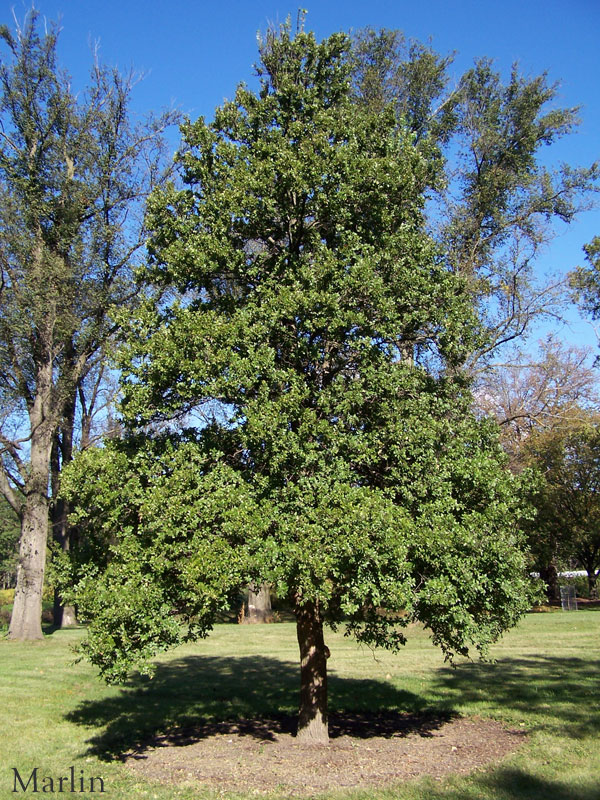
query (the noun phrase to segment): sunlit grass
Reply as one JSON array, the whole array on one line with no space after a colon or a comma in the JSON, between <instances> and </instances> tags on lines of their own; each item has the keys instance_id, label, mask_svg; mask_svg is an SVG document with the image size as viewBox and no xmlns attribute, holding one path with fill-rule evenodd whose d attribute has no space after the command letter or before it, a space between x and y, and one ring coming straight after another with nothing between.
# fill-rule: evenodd
<instances>
[{"instance_id":1,"label":"sunlit grass","mask_svg":"<svg viewBox=\"0 0 600 800\"><path fill-rule=\"evenodd\" d=\"M153 681L134 676L125 688L106 687L87 663L72 664L71 646L84 634L79 630L57 631L36 644L0 641L0 711L3 735L0 739L0 798L14 797L12 766L25 776L37 765L43 775L65 775L70 767L104 777L107 798L149 797L159 800L202 798L213 796L205 790L138 781L118 759L125 751L158 732L203 720L295 713L298 683L297 648L294 625L284 623L264 626L220 625L206 641L183 647L162 657ZM331 652L330 706L334 710L448 711L494 718L530 733L528 741L517 754L497 766L468 777L450 778L443 782L422 781L388 789L370 789L347 796L354 799L455 800L597 800L600 796L600 765L598 698L600 694L600 611L531 614L493 649L494 664L462 662L451 669L418 626L410 630L409 643L398 656L361 648L338 633L326 636Z\"/></svg>"}]
</instances>

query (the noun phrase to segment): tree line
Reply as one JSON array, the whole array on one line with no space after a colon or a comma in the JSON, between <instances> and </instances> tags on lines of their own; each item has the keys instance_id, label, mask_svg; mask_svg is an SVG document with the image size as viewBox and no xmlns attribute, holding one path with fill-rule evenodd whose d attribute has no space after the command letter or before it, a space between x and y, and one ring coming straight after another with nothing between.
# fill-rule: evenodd
<instances>
[{"instance_id":1,"label":"tree line","mask_svg":"<svg viewBox=\"0 0 600 800\"><path fill-rule=\"evenodd\" d=\"M596 376L581 353L547 341L536 363L527 363L524 341L536 322L559 314L565 282L536 279L536 256L553 235L553 222L573 220L597 189L598 167L543 167L541 150L577 128L577 109L548 109L558 91L543 75L528 80L515 67L505 83L488 59L480 60L451 88L451 59L394 31L336 33L320 42L299 23L269 30L260 44L256 92L240 84L233 100L216 109L213 122L182 120L180 150L169 164L162 134L179 119L172 111L136 125L129 107L134 79L94 62L87 94L78 99L56 61L56 28L42 34L35 11L16 32L0 29L6 55L0 65L0 216L0 393L2 397L0 490L22 525L10 638L39 638L47 539L51 532L58 618L74 605L90 626L84 650L108 680L121 680L132 666L150 670L149 659L164 648L205 635L243 586L269 583L295 613L301 661L300 739L327 741L327 656L323 625L344 628L360 641L396 649L404 643L407 623L421 621L448 657L486 649L529 608L533 596L527 572L574 556L596 579L600 547L593 501L597 467ZM570 290L592 315L599 313L596 240L586 248L589 264L572 274ZM94 418L107 434L99 447Z\"/></svg>"}]
</instances>

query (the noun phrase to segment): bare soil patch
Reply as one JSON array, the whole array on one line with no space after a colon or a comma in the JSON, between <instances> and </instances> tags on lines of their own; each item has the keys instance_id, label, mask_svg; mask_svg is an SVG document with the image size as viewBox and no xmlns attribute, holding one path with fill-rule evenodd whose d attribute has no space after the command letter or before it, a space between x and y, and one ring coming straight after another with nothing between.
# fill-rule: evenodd
<instances>
[{"instance_id":1,"label":"bare soil patch","mask_svg":"<svg viewBox=\"0 0 600 800\"><path fill-rule=\"evenodd\" d=\"M250 796L259 796L274 791L292 797L313 797L328 791L397 783L427 775L439 779L449 774L466 773L500 760L520 747L524 740L524 732L507 729L494 720L391 714L343 714L330 716L330 744L326 746L298 745L293 734L295 721L288 717L207 724L193 729L173 731L126 755L126 764L141 777L168 783L191 783L222 791L234 791Z\"/></svg>"}]
</instances>

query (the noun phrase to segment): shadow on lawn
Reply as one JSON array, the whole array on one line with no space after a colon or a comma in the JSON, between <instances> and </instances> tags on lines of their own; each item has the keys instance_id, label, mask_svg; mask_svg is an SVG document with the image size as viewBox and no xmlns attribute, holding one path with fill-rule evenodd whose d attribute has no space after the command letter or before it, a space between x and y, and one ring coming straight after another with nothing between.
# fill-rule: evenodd
<instances>
[{"instance_id":1,"label":"shadow on lawn","mask_svg":"<svg viewBox=\"0 0 600 800\"><path fill-rule=\"evenodd\" d=\"M298 696L299 672L297 664L266 657L229 658L190 656L159 664L153 680L135 674L117 696L85 702L65 717L71 722L102 729L90 742L90 753L105 759L119 758L133 751L141 752L160 736L162 743L186 744L219 733L239 733L266 740L295 730ZM524 658L504 659L493 664L469 663L438 671L428 698L399 690L387 681L343 678L331 674L329 680L330 712L330 733L332 737L348 734L356 737L401 736L415 731L426 737L455 715L456 705L502 709L509 718L519 714L532 726L575 739L599 734L600 719L593 709L600 691L600 670L587 659L533 656ZM564 796L554 791L547 795L559 800ZM589 800L584 792L572 800ZM504 793L507 798L529 795ZM523 773L522 780L536 780Z\"/></svg>"},{"instance_id":2,"label":"shadow on lawn","mask_svg":"<svg viewBox=\"0 0 600 800\"><path fill-rule=\"evenodd\" d=\"M66 716L67 720L87 726L103 727L103 732L89 740L91 754L107 759L118 758L131 751L142 751L158 737L176 744L187 744L218 733L240 733L267 740L275 738L277 733L295 733L299 682L299 670L297 664L266 657L221 658L217 657L190 656L158 664L153 680L135 674L117 696L85 702ZM395 688L389 683L375 680L339 678L332 674L329 678L330 712L330 735L334 737L348 734L358 737L405 735L416 732L426 736L453 716L448 710L428 711L422 698Z\"/></svg>"},{"instance_id":3,"label":"shadow on lawn","mask_svg":"<svg viewBox=\"0 0 600 800\"><path fill-rule=\"evenodd\" d=\"M579 786L568 783L546 780L518 769L505 768L496 770L489 774L478 777L477 783L488 790L492 796L500 800L549 800L594 800L598 800L598 785L590 786ZM458 795L455 800L463 800Z\"/></svg>"},{"instance_id":4,"label":"shadow on lawn","mask_svg":"<svg viewBox=\"0 0 600 800\"><path fill-rule=\"evenodd\" d=\"M573 657L540 656L502 659L494 663L468 663L438 671L434 687L444 699L442 707L451 709L458 703L491 706L520 713L536 727L563 736L578 738L597 735L600 731L600 717L594 709L600 692L600 667L590 660Z\"/></svg>"},{"instance_id":5,"label":"shadow on lawn","mask_svg":"<svg viewBox=\"0 0 600 800\"><path fill-rule=\"evenodd\" d=\"M427 794L427 800L477 800L481 797L492 798L496 800L564 800L598 800L598 786L596 782L584 786L551 780L532 775L526 771L518 768L500 768L474 776L473 782L467 786L462 784L458 787L445 786L440 788L432 787Z\"/></svg>"}]
</instances>

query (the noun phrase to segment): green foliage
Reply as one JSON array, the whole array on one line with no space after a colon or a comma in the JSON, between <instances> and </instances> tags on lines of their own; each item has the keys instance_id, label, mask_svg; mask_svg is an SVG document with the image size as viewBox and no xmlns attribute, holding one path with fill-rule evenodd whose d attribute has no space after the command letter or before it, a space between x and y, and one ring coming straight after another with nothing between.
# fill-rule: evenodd
<instances>
[{"instance_id":1,"label":"green foliage","mask_svg":"<svg viewBox=\"0 0 600 800\"><path fill-rule=\"evenodd\" d=\"M20 526L18 518L6 500L0 495L0 582L3 587L9 587L13 585L16 577L16 572L18 552L18 544L20 532Z\"/></svg>"},{"instance_id":2,"label":"green foliage","mask_svg":"<svg viewBox=\"0 0 600 800\"><path fill-rule=\"evenodd\" d=\"M0 589L0 605L5 605L12 604L14 597L14 589Z\"/></svg>"},{"instance_id":3,"label":"green foliage","mask_svg":"<svg viewBox=\"0 0 600 800\"><path fill-rule=\"evenodd\" d=\"M589 265L585 267L580 267L571 274L571 284L574 290L575 298L583 310L594 319L598 319L600 315L600 236L595 236L590 243L583 248Z\"/></svg>"},{"instance_id":4,"label":"green foliage","mask_svg":"<svg viewBox=\"0 0 600 800\"><path fill-rule=\"evenodd\" d=\"M0 33L6 53L0 72L2 122L5 133L1 143L0 192L2 199L2 313L0 317L2 395L27 404L38 390L39 373L50 357L56 372L50 388L53 417L61 415L66 396L70 395L87 359L107 333L106 311L111 302L126 302L132 290L124 253L132 243L116 221L138 188L133 148L131 165L125 165L118 154L133 133L123 115L130 88L117 75L97 65L89 93L81 101L72 93L67 76L59 68L56 61L57 31L54 25L40 35L37 11L33 11L15 37L4 25ZM111 185L109 176L118 177Z\"/></svg>"},{"instance_id":5,"label":"green foliage","mask_svg":"<svg viewBox=\"0 0 600 800\"><path fill-rule=\"evenodd\" d=\"M96 364L91 361L114 331L114 323L109 317L110 306L131 304L136 296L132 273L132 258L141 245L140 224L124 221L161 177L162 130L176 118L171 113L136 126L128 115L133 79L95 63L87 92L77 97L71 89L70 80L57 63L57 26L49 25L41 34L39 14L34 8L14 36L5 25L0 27L0 43L4 52L0 66L0 112L3 134L0 140L1 298L0 327L0 390L5 414L7 474L26 482L27 465L22 464L10 424L33 412L34 398L44 396L46 414L54 428L75 402L76 389L83 389L83 379Z\"/></svg>"},{"instance_id":6,"label":"green foliage","mask_svg":"<svg viewBox=\"0 0 600 800\"><path fill-rule=\"evenodd\" d=\"M576 109L556 109L546 112L544 107L556 97L557 87L548 84L546 75L542 75L530 80L523 78L514 67L508 85L503 85L500 75L492 69L491 60L482 60L462 78L461 99L457 114L459 130L463 139L462 156L472 166L461 169L462 208L450 225L449 234L458 269L480 270L498 247L506 242L511 233L519 234L533 247L544 236L543 221L557 217L564 221L571 221L576 211L575 199L588 180L596 176L597 169L576 171L565 168L556 176L540 165L538 152L541 146L550 144L572 131L577 123Z\"/></svg>"},{"instance_id":7,"label":"green foliage","mask_svg":"<svg viewBox=\"0 0 600 800\"><path fill-rule=\"evenodd\" d=\"M184 640L206 635L217 613L231 606L239 587L249 582L248 541L243 527L252 524L250 502L237 474L225 465L207 470L207 460L194 441L149 440L138 438L83 453L65 473L63 491L69 501L78 503L71 522L77 525L79 544L69 555L68 568L63 572L64 596L77 602L81 621L90 621L90 636L84 650L110 680L122 680L133 662L142 666L153 655ZM66 587L76 584L77 592L71 597Z\"/></svg>"},{"instance_id":8,"label":"green foliage","mask_svg":"<svg viewBox=\"0 0 600 800\"><path fill-rule=\"evenodd\" d=\"M560 575L559 578L560 586L573 586L575 589L577 598L590 598L590 592L588 578L580 575L571 577L569 576Z\"/></svg>"},{"instance_id":9,"label":"green foliage","mask_svg":"<svg viewBox=\"0 0 600 800\"><path fill-rule=\"evenodd\" d=\"M375 113L388 113L391 109L402 127L411 132L414 144L427 160L430 185L439 189L445 181L443 147L455 131L457 126L456 109L458 93L446 94L449 81L448 71L453 61L453 55L442 57L429 46L415 40L407 40L401 31L383 29L377 32L368 27L358 32L352 41L352 87L355 102Z\"/></svg>"},{"instance_id":10,"label":"green foliage","mask_svg":"<svg viewBox=\"0 0 600 800\"><path fill-rule=\"evenodd\" d=\"M541 474L541 482L533 500L538 512L533 528L536 549L538 553L556 555L566 564L574 561L588 572L588 584L590 593L594 593L597 578L600 573L600 431L597 416L582 413L568 425L533 435L527 444L526 453L531 463L535 465Z\"/></svg>"},{"instance_id":11,"label":"green foliage","mask_svg":"<svg viewBox=\"0 0 600 800\"><path fill-rule=\"evenodd\" d=\"M259 95L240 85L234 100L217 109L214 122L197 121L183 126L184 145L178 157L186 189L155 192L148 203L151 263L146 277L166 292L159 304L148 303L132 321L120 357L124 375L123 416L133 434L124 442L84 456L66 481L67 497L79 510L75 521L89 528L91 541L110 541L109 560L83 558L74 595L92 621L86 652L110 680L123 677L126 668L168 645L206 632L216 612L248 581L267 581L296 608L314 603L325 620L366 642L395 649L404 639L402 626L421 619L448 657L476 648L483 652L528 606L523 556L519 548L517 482L506 470L494 427L472 416L470 394L460 368L479 336L465 284L447 265L424 230L424 191L431 179L430 165L409 131L397 127L391 110L377 114L352 99L350 41L339 33L320 43L304 32L292 39L286 26L262 43ZM203 426L194 433L149 435L159 422L173 425L192 414L203 414Z\"/></svg>"}]
</instances>

